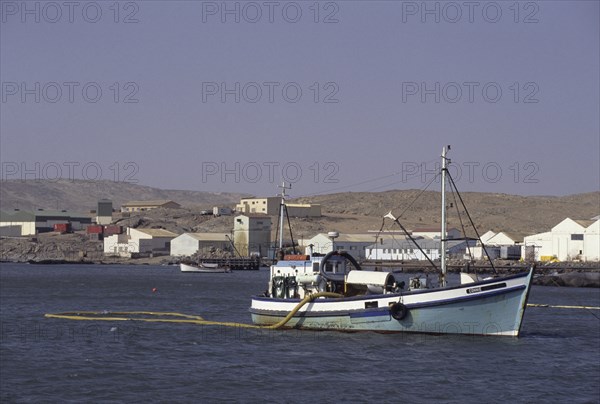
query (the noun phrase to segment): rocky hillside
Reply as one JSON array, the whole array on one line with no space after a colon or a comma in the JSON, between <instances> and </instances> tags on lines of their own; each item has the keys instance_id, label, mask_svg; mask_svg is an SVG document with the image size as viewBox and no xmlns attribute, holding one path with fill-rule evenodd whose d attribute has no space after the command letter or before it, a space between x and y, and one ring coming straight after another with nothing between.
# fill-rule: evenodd
<instances>
[{"instance_id":1,"label":"rocky hillside","mask_svg":"<svg viewBox=\"0 0 600 404\"><path fill-rule=\"evenodd\" d=\"M525 196L485 193L466 193L461 195L478 229L485 231L490 230L521 234L531 234L547 231L566 217L577 219L589 219L600 214L600 192L594 192L561 197L547 196ZM325 195L299 199L298 202L322 204L323 212L329 216L335 215L351 217L358 222L365 222L365 218L373 218L369 222L371 228L381 226L381 217L391 210L395 216L400 218L405 227L413 227L440 226L440 193L431 191L423 193L416 199L420 192L416 190L397 190L377 193L345 193ZM458 198L454 199L452 194L448 194L448 219L450 226L460 228L460 222L457 210L458 205L464 223L468 222Z\"/></svg>"},{"instance_id":2,"label":"rocky hillside","mask_svg":"<svg viewBox=\"0 0 600 404\"><path fill-rule=\"evenodd\" d=\"M217 205L233 206L244 194L172 190L164 190L129 183L106 181L63 181L42 182L0 181L0 208L5 209L59 208L85 212L95 209L97 200L103 198L111 199L115 207L128 200L144 200L171 199L181 204L185 209L163 209L133 214L129 217L115 216L115 220L124 226L165 228L178 233L189 232L230 232L233 227L233 218L227 216L216 218L201 215L201 210ZM376 193L351 192L313 196L309 198L299 198L291 202L322 204L323 218L295 218L291 220L295 238L309 238L317 233L335 230L347 233L381 229L382 217L391 210L407 228L440 226L440 193L431 191L421 193L416 190L396 190ZM600 192L563 196L525 196L485 193L466 193L462 196L477 227L482 233L488 230L508 232L520 236L546 231L567 217L575 219L589 219L600 214ZM448 193L448 220L450 226L461 228L456 207L461 204ZM469 236L473 234L468 225L468 220L461 207L460 212ZM384 228L398 229L396 225L386 220Z\"/></svg>"},{"instance_id":3,"label":"rocky hillside","mask_svg":"<svg viewBox=\"0 0 600 404\"><path fill-rule=\"evenodd\" d=\"M133 200L173 200L183 206L208 208L217 205L235 205L243 195L234 193L219 193L196 191L174 190L164 190L126 182L70 180L48 181L34 181L6 180L0 182L0 208L10 210L17 208L23 210L30 210L39 208L52 209L62 209L85 212L95 209L99 199L107 198L113 201L113 207L118 208L122 203Z\"/></svg>"}]
</instances>

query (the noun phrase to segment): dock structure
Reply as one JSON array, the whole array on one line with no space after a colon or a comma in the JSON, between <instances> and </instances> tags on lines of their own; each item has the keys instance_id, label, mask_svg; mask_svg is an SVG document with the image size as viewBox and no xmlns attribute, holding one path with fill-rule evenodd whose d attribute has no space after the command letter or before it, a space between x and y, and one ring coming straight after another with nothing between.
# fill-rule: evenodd
<instances>
[{"instance_id":1,"label":"dock structure","mask_svg":"<svg viewBox=\"0 0 600 404\"><path fill-rule=\"evenodd\" d=\"M246 258L208 258L204 259L200 258L199 261L203 263L212 264L217 264L221 267L229 268L231 270L258 270L260 267L260 259L257 257L248 257Z\"/></svg>"}]
</instances>

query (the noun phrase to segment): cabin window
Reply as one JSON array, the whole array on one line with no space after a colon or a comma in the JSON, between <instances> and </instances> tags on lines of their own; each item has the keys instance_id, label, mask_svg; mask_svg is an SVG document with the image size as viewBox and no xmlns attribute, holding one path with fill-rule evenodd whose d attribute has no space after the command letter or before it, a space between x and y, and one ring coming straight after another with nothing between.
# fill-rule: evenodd
<instances>
[{"instance_id":1,"label":"cabin window","mask_svg":"<svg viewBox=\"0 0 600 404\"><path fill-rule=\"evenodd\" d=\"M583 234L571 234L571 240L583 240Z\"/></svg>"}]
</instances>

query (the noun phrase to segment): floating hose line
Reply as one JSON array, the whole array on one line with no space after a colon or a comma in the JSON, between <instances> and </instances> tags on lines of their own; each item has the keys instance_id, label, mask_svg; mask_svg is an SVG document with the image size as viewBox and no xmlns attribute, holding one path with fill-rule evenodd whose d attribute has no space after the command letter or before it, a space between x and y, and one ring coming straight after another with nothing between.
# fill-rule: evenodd
<instances>
[{"instance_id":1,"label":"floating hose line","mask_svg":"<svg viewBox=\"0 0 600 404\"><path fill-rule=\"evenodd\" d=\"M584 306L562 305L558 305L538 304L528 303L527 306L530 307L537 307L552 308L573 309L595 310L600 310L600 307L592 306Z\"/></svg>"},{"instance_id":2,"label":"floating hose line","mask_svg":"<svg viewBox=\"0 0 600 404\"><path fill-rule=\"evenodd\" d=\"M206 320L200 316L171 312L135 311L118 312L100 311L85 311L54 313L45 314L45 318L49 318L84 321L129 321L152 322L191 324L260 329L281 329L287 324L302 307L320 297L339 298L343 297L343 295L331 292L319 292L319 293L308 295L303 299L278 323L266 326L233 322L226 322ZM600 307L590 306L577 306L536 304L528 303L528 307L558 308L565 309L600 310ZM592 311L590 313L597 317Z\"/></svg>"},{"instance_id":3,"label":"floating hose line","mask_svg":"<svg viewBox=\"0 0 600 404\"><path fill-rule=\"evenodd\" d=\"M50 318L85 321L133 321L152 322L175 323L206 325L213 325L231 327L263 329L279 329L284 327L303 306L320 297L338 298L343 297L343 295L331 292L321 292L314 294L310 294L303 299L278 323L266 326L232 322L225 322L206 320L200 316L171 312L133 311L122 312L94 311L85 311L54 313L45 314L45 318Z\"/></svg>"}]
</instances>

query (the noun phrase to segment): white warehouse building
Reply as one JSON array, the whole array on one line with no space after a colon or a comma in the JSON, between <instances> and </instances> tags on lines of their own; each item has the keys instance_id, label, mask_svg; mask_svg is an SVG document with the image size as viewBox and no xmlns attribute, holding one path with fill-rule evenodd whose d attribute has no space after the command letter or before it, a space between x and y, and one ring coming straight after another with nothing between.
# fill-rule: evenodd
<instances>
[{"instance_id":1,"label":"white warehouse building","mask_svg":"<svg viewBox=\"0 0 600 404\"><path fill-rule=\"evenodd\" d=\"M215 233L185 233L173 239L170 244L170 256L191 256L198 252L207 252L214 248L225 250L231 249L231 242L227 234Z\"/></svg>"},{"instance_id":2,"label":"white warehouse building","mask_svg":"<svg viewBox=\"0 0 600 404\"><path fill-rule=\"evenodd\" d=\"M387 240L382 243L374 244L367 247L367 253L370 258L379 261L397 261L416 260L423 261L428 259L435 260L440 259L441 239L436 239L420 238L415 240L418 246L409 239L393 240ZM475 240L447 240L446 252L451 257L455 257L462 258L466 252L467 246L474 247ZM423 252L427 255L426 257Z\"/></svg>"},{"instance_id":3,"label":"white warehouse building","mask_svg":"<svg viewBox=\"0 0 600 404\"><path fill-rule=\"evenodd\" d=\"M366 251L367 247L377 242L382 242L393 238L394 234L376 233L355 233L351 234L345 233L339 233L334 240L333 245L331 239L327 233L320 233L311 238L302 240L302 245L305 249L305 254L315 253L324 254L331 252L334 246L336 250L344 250L348 252L357 259L373 259L373 257L369 257ZM398 237L404 238L404 236L395 236Z\"/></svg>"},{"instance_id":4,"label":"white warehouse building","mask_svg":"<svg viewBox=\"0 0 600 404\"><path fill-rule=\"evenodd\" d=\"M531 257L537 261L546 261L554 259L561 261L581 260L584 261L600 261L600 219L596 218L593 220L575 220L566 218L550 230L552 231L532 235L524 238L524 243L522 251L522 258L526 260Z\"/></svg>"},{"instance_id":5,"label":"white warehouse building","mask_svg":"<svg viewBox=\"0 0 600 404\"><path fill-rule=\"evenodd\" d=\"M104 253L107 255L116 255L130 258L132 254L143 253L156 253L165 255L169 254L171 240L178 236L177 234L163 229L133 228L127 228L126 234L118 234L109 236L104 239Z\"/></svg>"}]
</instances>

